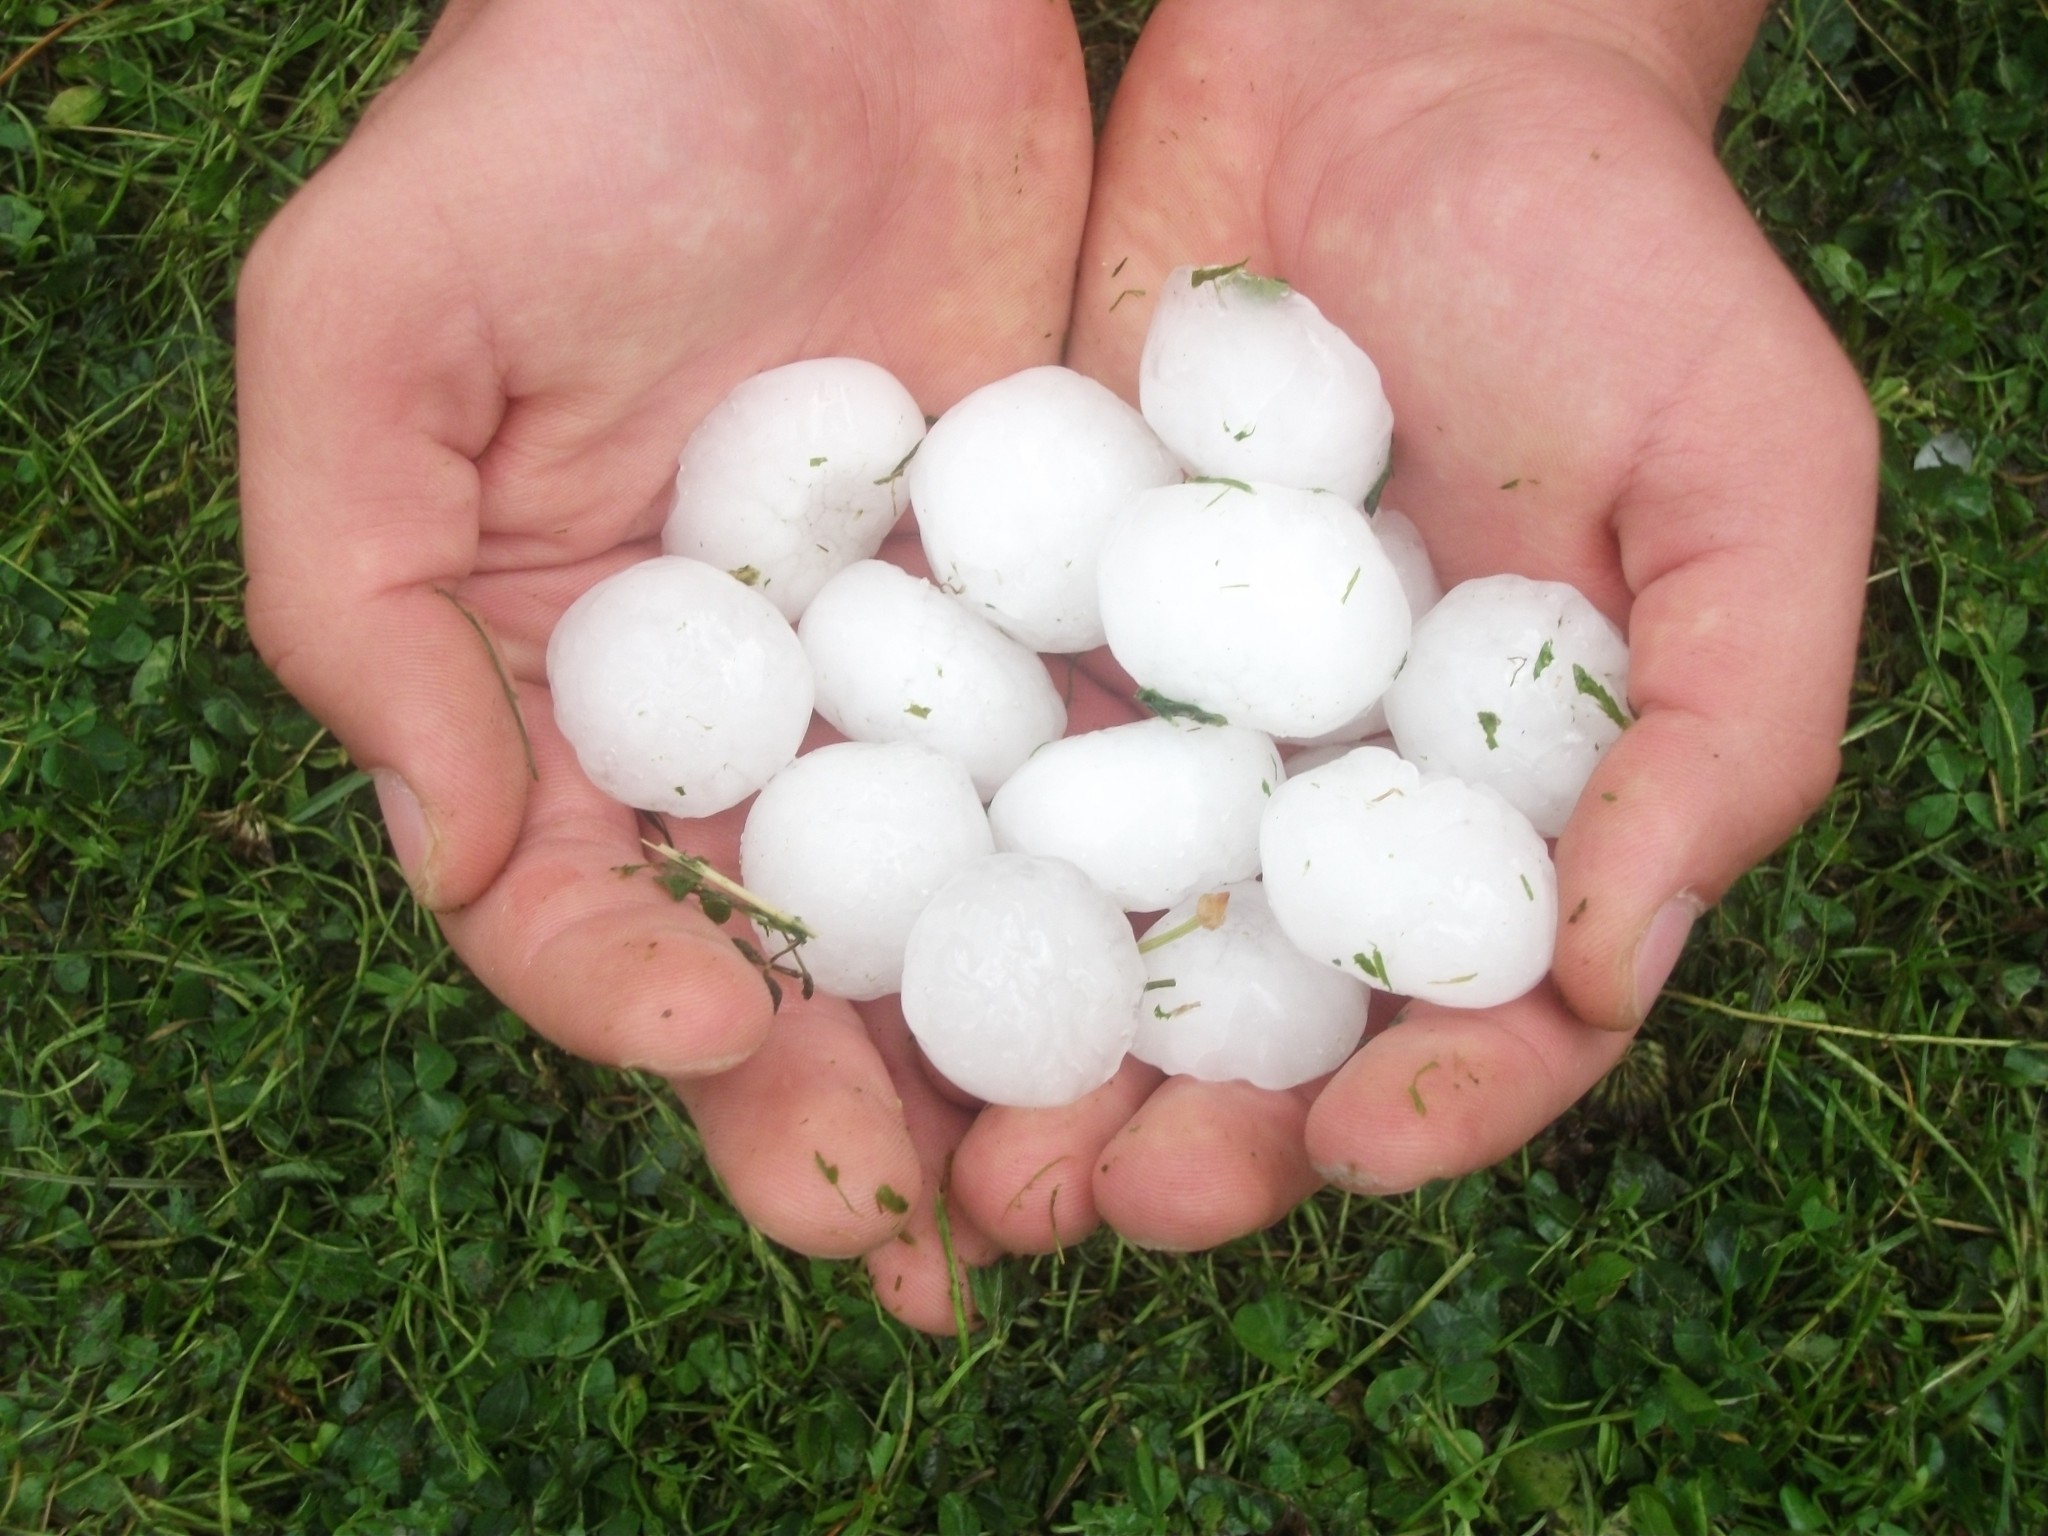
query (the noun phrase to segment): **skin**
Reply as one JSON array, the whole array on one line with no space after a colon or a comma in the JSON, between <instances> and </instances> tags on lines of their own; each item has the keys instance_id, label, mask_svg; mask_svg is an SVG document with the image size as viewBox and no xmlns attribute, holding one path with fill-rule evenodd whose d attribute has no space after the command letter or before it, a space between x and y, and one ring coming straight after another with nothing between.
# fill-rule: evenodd
<instances>
[{"instance_id":1,"label":"skin","mask_svg":"<svg viewBox=\"0 0 2048 1536\"><path fill-rule=\"evenodd\" d=\"M882 1302L915 1327L953 1327L963 1266L1076 1241L1102 1221L1153 1247L1199 1249L1274 1221L1324 1180L1381 1193L1486 1165L1523 1145L1619 1059L1696 912L1790 831L1833 782L1874 507L1875 433L1854 373L1713 162L1709 126L1755 23L1754 8L1482 1L1457 11L1356 0L1167 0L1127 70L1089 185L1086 97L1068 8L1027 0L794 1L744 8L498 0L452 6L419 58L251 252L239 310L250 631L278 675L372 772L406 878L479 978L546 1037L593 1061L655 1069L674 1081L737 1208L772 1238L811 1255L866 1256ZM1058 357L1079 252L1068 360L1132 398L1147 295L1173 264L1243 259L1292 281L1373 353L1398 411L1393 502L1421 525L1446 582L1502 569L1575 582L1632 634L1635 726L1609 754L1558 849L1563 912L1555 987L1478 1016L1416 1006L1330 1080L1281 1093L1169 1080L1138 1064L1068 1110L977 1110L924 1071L894 1007L792 999L773 1017L758 977L699 912L615 871L642 857L635 820L595 794L551 725L541 658L553 618L599 576L652 552L678 444L739 378L802 355L859 354L889 366L934 413L979 383ZM1096 658L1071 679L1075 730L1131 719L1126 682ZM734 868L739 815L670 827L680 845Z\"/></svg>"}]
</instances>

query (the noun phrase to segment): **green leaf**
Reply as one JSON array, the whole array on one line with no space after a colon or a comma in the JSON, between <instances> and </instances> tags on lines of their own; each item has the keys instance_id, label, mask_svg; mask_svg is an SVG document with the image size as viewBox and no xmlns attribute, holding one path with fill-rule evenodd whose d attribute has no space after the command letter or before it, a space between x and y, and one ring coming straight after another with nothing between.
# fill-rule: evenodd
<instances>
[{"instance_id":1,"label":"green leaf","mask_svg":"<svg viewBox=\"0 0 2048 1536\"><path fill-rule=\"evenodd\" d=\"M58 129L76 129L89 125L98 118L105 102L104 92L94 84L79 84L58 92L47 104L44 114L45 124Z\"/></svg>"},{"instance_id":2,"label":"green leaf","mask_svg":"<svg viewBox=\"0 0 2048 1536\"><path fill-rule=\"evenodd\" d=\"M1297 1339L1301 1331L1302 1315L1299 1304L1283 1293L1273 1293L1239 1307L1233 1314L1231 1325L1233 1336L1246 1351L1276 1369L1289 1369L1295 1364L1299 1351Z\"/></svg>"},{"instance_id":3,"label":"green leaf","mask_svg":"<svg viewBox=\"0 0 2048 1536\"><path fill-rule=\"evenodd\" d=\"M1588 1315L1603 1308L1635 1272L1635 1264L1618 1254L1608 1252L1595 1255L1565 1282L1564 1293L1567 1303L1580 1315Z\"/></svg>"},{"instance_id":4,"label":"green leaf","mask_svg":"<svg viewBox=\"0 0 2048 1536\"><path fill-rule=\"evenodd\" d=\"M1488 750L1498 750L1497 733L1500 723L1500 717L1495 713L1488 711L1480 711L1477 715L1478 723L1482 731Z\"/></svg>"},{"instance_id":5,"label":"green leaf","mask_svg":"<svg viewBox=\"0 0 2048 1536\"><path fill-rule=\"evenodd\" d=\"M1823 1510L1810 1496L1788 1484L1781 1484L1779 1490L1779 1503L1790 1531L1798 1533L1831 1531L1835 1528Z\"/></svg>"},{"instance_id":6,"label":"green leaf","mask_svg":"<svg viewBox=\"0 0 2048 1536\"><path fill-rule=\"evenodd\" d=\"M1604 714L1619 728L1626 729L1631 722L1630 718L1605 686L1580 664L1574 663L1572 669L1576 692L1580 695L1592 698Z\"/></svg>"},{"instance_id":7,"label":"green leaf","mask_svg":"<svg viewBox=\"0 0 2048 1536\"><path fill-rule=\"evenodd\" d=\"M1161 719L1187 719L1199 724L1219 726L1229 724L1226 719L1197 705L1169 698L1149 688L1140 688L1135 695L1135 701Z\"/></svg>"}]
</instances>

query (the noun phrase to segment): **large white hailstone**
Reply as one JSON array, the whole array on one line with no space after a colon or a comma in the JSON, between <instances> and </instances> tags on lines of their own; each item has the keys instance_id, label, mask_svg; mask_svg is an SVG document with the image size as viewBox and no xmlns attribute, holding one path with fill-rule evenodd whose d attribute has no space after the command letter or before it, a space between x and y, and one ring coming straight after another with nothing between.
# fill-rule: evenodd
<instances>
[{"instance_id":1,"label":"large white hailstone","mask_svg":"<svg viewBox=\"0 0 2048 1536\"><path fill-rule=\"evenodd\" d=\"M919 744L847 742L824 746L799 758L769 781L749 811L740 846L742 882L764 902L801 919L814 935L800 950L815 983L835 995L863 1001L899 991L904 948L912 925L937 889L970 863L994 851L985 811L964 766Z\"/></svg>"},{"instance_id":2,"label":"large white hailstone","mask_svg":"<svg viewBox=\"0 0 2048 1536\"><path fill-rule=\"evenodd\" d=\"M1382 507L1370 519L1380 546L1393 565L1409 604L1412 622L1418 622L1444 595L1418 528L1409 517L1393 509ZM1314 747L1336 744L1359 744L1388 732L1383 696L1358 716L1335 729L1310 738L1295 738L1297 744Z\"/></svg>"},{"instance_id":3,"label":"large white hailstone","mask_svg":"<svg viewBox=\"0 0 2048 1536\"><path fill-rule=\"evenodd\" d=\"M1138 413L1098 382L1063 367L1042 365L996 381L964 397L935 423L907 470L920 536L936 582L1035 652L1073 653L1103 644L1096 589L1096 555L1110 522L1137 491L1180 481L1180 467Z\"/></svg>"},{"instance_id":4,"label":"large white hailstone","mask_svg":"<svg viewBox=\"0 0 2048 1536\"><path fill-rule=\"evenodd\" d=\"M1410 606L1412 619L1418 620L1441 600L1443 591L1420 530L1411 518L1396 509L1383 506L1371 515L1371 522L1382 549L1394 567Z\"/></svg>"},{"instance_id":5,"label":"large white hailstone","mask_svg":"<svg viewBox=\"0 0 2048 1536\"><path fill-rule=\"evenodd\" d=\"M1454 588L1415 629L1407 665L1385 699L1388 719L1402 755L1432 774L1446 774L1496 789L1548 838L1560 834L1601 754L1627 725L1628 646L1620 631L1571 586L1505 574L1469 581Z\"/></svg>"},{"instance_id":6,"label":"large white hailstone","mask_svg":"<svg viewBox=\"0 0 2048 1536\"><path fill-rule=\"evenodd\" d=\"M1059 857L1075 864L1128 911L1157 911L1193 893L1257 873L1258 829L1267 801L1285 774L1270 737L1254 730L1153 719L1067 737L1041 748L1012 775L990 804L989 817L999 849Z\"/></svg>"},{"instance_id":7,"label":"large white hailstone","mask_svg":"<svg viewBox=\"0 0 2048 1536\"><path fill-rule=\"evenodd\" d=\"M800 623L799 634L817 677L817 711L839 731L857 741L917 741L964 764L984 800L1038 747L1063 735L1066 710L1040 658L922 580L885 561L865 560L848 567L819 590Z\"/></svg>"},{"instance_id":8,"label":"large white hailstone","mask_svg":"<svg viewBox=\"0 0 2048 1536\"><path fill-rule=\"evenodd\" d=\"M1358 507L1383 475L1389 460L1394 420L1377 369L1364 351L1286 282L1236 269L1182 267L1171 272L1156 304L1141 356L1139 389L1143 415L1162 439L1194 473L1325 490Z\"/></svg>"},{"instance_id":9,"label":"large white hailstone","mask_svg":"<svg viewBox=\"0 0 2048 1536\"><path fill-rule=\"evenodd\" d=\"M1066 860L997 852L970 865L940 889L913 926L903 961L902 1006L907 1023L934 1067L960 1089L996 1104L1047 1108L1072 1103L1113 1077L1135 1032L1147 972L1127 921L1113 900Z\"/></svg>"},{"instance_id":10,"label":"large white hailstone","mask_svg":"<svg viewBox=\"0 0 2048 1536\"><path fill-rule=\"evenodd\" d=\"M853 561L874 555L907 503L903 464L924 437L924 419L913 396L886 369L861 359L834 357L796 362L752 376L738 385L697 427L682 450L671 509L662 536L664 552L703 560L755 586L793 622L827 578Z\"/></svg>"},{"instance_id":11,"label":"large white hailstone","mask_svg":"<svg viewBox=\"0 0 2048 1536\"><path fill-rule=\"evenodd\" d=\"M1360 975L1375 987L1453 1007L1488 1007L1517 998L1541 981L1552 960L1557 914L1556 876L1544 843L1523 815L1490 789L1447 778L1425 778L1415 766L1382 749L1366 747L1287 781L1273 797L1261 830L1262 875L1275 918L1289 938L1315 961Z\"/></svg>"},{"instance_id":12,"label":"large white hailstone","mask_svg":"<svg viewBox=\"0 0 2048 1536\"><path fill-rule=\"evenodd\" d=\"M1359 509L1330 494L1256 483L1243 486L1199 481L1140 493L1113 525L1100 557L1100 598L1107 640L1116 658L1140 684L1165 698L1276 736L1306 738L1348 723L1387 690L1409 646L1410 614L1396 573Z\"/></svg>"},{"instance_id":13,"label":"large white hailstone","mask_svg":"<svg viewBox=\"0 0 2048 1536\"><path fill-rule=\"evenodd\" d=\"M694 819L716 814L752 794L795 757L813 711L813 677L803 648L786 620L764 597L710 564L666 555L627 567L587 589L563 614L549 638L546 666L555 720L587 776L606 794L627 805Z\"/></svg>"},{"instance_id":14,"label":"large white hailstone","mask_svg":"<svg viewBox=\"0 0 2048 1536\"><path fill-rule=\"evenodd\" d=\"M1150 979L1131 1053L1164 1071L1210 1081L1243 1080L1266 1089L1285 1089L1335 1070L1355 1050L1367 1023L1367 989L1354 975L1312 960L1287 939L1274 920L1262 885L1249 881L1222 887L1227 903L1215 928L1204 926L1197 913L1198 897L1174 907L1146 930L1145 940L1183 932L1144 954Z\"/></svg>"}]
</instances>

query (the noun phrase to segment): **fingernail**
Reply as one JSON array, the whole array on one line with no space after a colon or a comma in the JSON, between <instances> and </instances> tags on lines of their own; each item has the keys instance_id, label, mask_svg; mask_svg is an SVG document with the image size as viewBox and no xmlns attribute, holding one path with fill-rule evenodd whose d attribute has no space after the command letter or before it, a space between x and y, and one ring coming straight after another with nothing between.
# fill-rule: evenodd
<instances>
[{"instance_id":1,"label":"fingernail","mask_svg":"<svg viewBox=\"0 0 2048 1536\"><path fill-rule=\"evenodd\" d=\"M416 897L424 905L432 906L425 876L432 839L423 811L416 797L404 780L394 770L381 769L371 772L378 802L397 861Z\"/></svg>"},{"instance_id":2,"label":"fingernail","mask_svg":"<svg viewBox=\"0 0 2048 1536\"><path fill-rule=\"evenodd\" d=\"M1652 919L1635 949L1632 1018L1640 1023L1657 999L1676 964L1703 905L1691 892L1681 892L1663 905Z\"/></svg>"},{"instance_id":3,"label":"fingernail","mask_svg":"<svg viewBox=\"0 0 2048 1536\"><path fill-rule=\"evenodd\" d=\"M1374 1197L1396 1192L1392 1187L1358 1166L1347 1163L1314 1164L1314 1171L1327 1183L1341 1190L1358 1195Z\"/></svg>"}]
</instances>

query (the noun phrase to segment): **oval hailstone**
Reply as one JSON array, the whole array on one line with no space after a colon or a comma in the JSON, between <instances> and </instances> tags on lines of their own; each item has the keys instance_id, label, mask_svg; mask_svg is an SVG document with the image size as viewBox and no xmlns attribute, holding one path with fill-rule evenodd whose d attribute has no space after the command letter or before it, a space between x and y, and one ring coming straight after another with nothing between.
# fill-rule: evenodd
<instances>
[{"instance_id":1,"label":"oval hailstone","mask_svg":"<svg viewBox=\"0 0 2048 1536\"><path fill-rule=\"evenodd\" d=\"M739 384L697 427L682 450L671 509L661 537L665 553L703 560L755 585L792 623L833 572L875 553L907 504L903 465L924 435L924 419L913 396L886 369L861 359L834 357L796 362L755 375Z\"/></svg>"},{"instance_id":2,"label":"oval hailstone","mask_svg":"<svg viewBox=\"0 0 2048 1536\"><path fill-rule=\"evenodd\" d=\"M1024 1107L1069 1105L1113 1077L1134 1033L1147 973L1124 913L1074 866L1060 859L999 852L970 865L940 889L913 927L903 960L902 1005L906 1021L934 1067L960 1089L994 1103Z\"/></svg>"},{"instance_id":3,"label":"oval hailstone","mask_svg":"<svg viewBox=\"0 0 2048 1536\"><path fill-rule=\"evenodd\" d=\"M1100 554L1100 604L1110 647L1119 662L1143 686L1167 698L1275 736L1310 737L1348 723L1387 690L1408 647L1410 619L1398 576L1359 509L1329 494L1262 484L1244 486L1198 481L1140 493L1115 522Z\"/></svg>"},{"instance_id":4,"label":"oval hailstone","mask_svg":"<svg viewBox=\"0 0 2048 1536\"><path fill-rule=\"evenodd\" d=\"M1447 774L1497 790L1547 837L1559 836L1599 758L1627 724L1628 647L1620 631L1571 586L1503 574L1469 581L1453 589L1415 629L1407 665L1385 699L1389 724L1403 756L1433 775Z\"/></svg>"},{"instance_id":5,"label":"oval hailstone","mask_svg":"<svg viewBox=\"0 0 2048 1536\"><path fill-rule=\"evenodd\" d=\"M1326 490L1357 507L1379 481L1389 462L1394 419L1374 363L1356 343L1283 281L1250 273L1236 268L1178 267L1169 275L1153 312L1140 363L1140 400L1145 419L1188 468L1199 474Z\"/></svg>"},{"instance_id":6,"label":"oval hailstone","mask_svg":"<svg viewBox=\"0 0 2048 1536\"><path fill-rule=\"evenodd\" d=\"M998 848L1067 859L1129 911L1157 911L1198 891L1255 875L1258 867L1258 828L1267 800L1284 775L1273 741L1258 731L1152 719L1066 737L1037 750L1007 781L988 808Z\"/></svg>"},{"instance_id":7,"label":"oval hailstone","mask_svg":"<svg viewBox=\"0 0 2048 1536\"><path fill-rule=\"evenodd\" d=\"M1409 604L1411 623L1418 622L1444 595L1418 528L1411 519L1394 509L1383 507L1370 516L1374 534L1393 567ZM1292 738L1291 743L1315 748L1333 744L1358 744L1387 733L1383 696L1355 718L1334 729L1311 738Z\"/></svg>"},{"instance_id":8,"label":"oval hailstone","mask_svg":"<svg viewBox=\"0 0 2048 1536\"><path fill-rule=\"evenodd\" d=\"M1275 918L1287 936L1313 960L1357 974L1376 987L1452 1007L1488 1007L1519 997L1543 979L1551 964L1557 917L1556 875L1543 842L1523 816L1492 790L1447 778L1425 779L1416 767L1381 749L1367 747L1289 780L1276 792L1260 832L1263 879Z\"/></svg>"},{"instance_id":9,"label":"oval hailstone","mask_svg":"<svg viewBox=\"0 0 2048 1536\"><path fill-rule=\"evenodd\" d=\"M818 592L799 625L799 635L817 676L817 711L840 732L858 741L918 741L964 764L985 799L1038 747L1062 735L1067 715L1059 694L1039 657L924 581L886 562L864 559L836 575Z\"/></svg>"},{"instance_id":10,"label":"oval hailstone","mask_svg":"<svg viewBox=\"0 0 2048 1536\"><path fill-rule=\"evenodd\" d=\"M1263 886L1253 880L1222 887L1228 899L1221 922L1214 930L1197 925L1143 955L1150 979L1130 1053L1166 1072L1211 1081L1244 1080L1267 1090L1291 1087L1337 1069L1355 1049L1367 1023L1367 988L1354 976L1311 959L1289 941L1273 919ZM1195 919L1197 896L1177 906L1148 927L1145 938L1172 933Z\"/></svg>"},{"instance_id":11,"label":"oval hailstone","mask_svg":"<svg viewBox=\"0 0 2048 1536\"><path fill-rule=\"evenodd\" d=\"M740 802L795 757L811 715L814 680L802 647L787 622L767 599L711 565L666 555L628 566L592 586L564 612L549 638L546 666L555 719L587 776L606 794L627 805L689 818L706 817Z\"/></svg>"},{"instance_id":12,"label":"oval hailstone","mask_svg":"<svg viewBox=\"0 0 2048 1536\"><path fill-rule=\"evenodd\" d=\"M1041 366L993 382L961 399L934 424L907 471L923 546L936 583L1034 651L1072 654L1103 643L1096 593L1096 553L1112 519L1138 490L1179 482L1179 467L1138 413L1095 380L1059 366Z\"/></svg>"},{"instance_id":13,"label":"oval hailstone","mask_svg":"<svg viewBox=\"0 0 2048 1536\"><path fill-rule=\"evenodd\" d=\"M800 918L814 935L800 951L818 986L840 997L863 1001L899 991L904 949L912 925L937 889L971 862L994 851L987 818L968 773L959 763L919 744L846 742L824 746L799 758L771 779L751 807L740 844L742 883L767 903Z\"/></svg>"}]
</instances>

